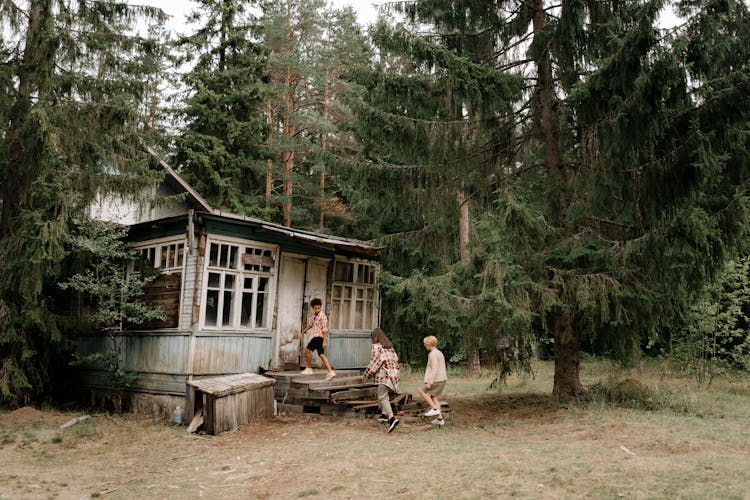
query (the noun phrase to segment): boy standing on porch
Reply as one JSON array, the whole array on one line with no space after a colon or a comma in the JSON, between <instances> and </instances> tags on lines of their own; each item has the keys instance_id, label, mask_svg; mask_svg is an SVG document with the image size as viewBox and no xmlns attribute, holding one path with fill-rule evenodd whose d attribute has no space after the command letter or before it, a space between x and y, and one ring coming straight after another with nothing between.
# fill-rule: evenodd
<instances>
[{"instance_id":1,"label":"boy standing on porch","mask_svg":"<svg viewBox=\"0 0 750 500\"><path fill-rule=\"evenodd\" d=\"M322 311L322 300L319 298L314 298L310 303L314 313L313 316L303 330L294 339L301 338L308 329L312 328L312 335L310 340L305 349L305 355L306 367L300 374L307 375L314 373L311 367L312 357L312 351L315 350L324 364L328 372L324 380L331 380L336 375L325 355L325 349L327 348L328 322L326 315Z\"/></svg>"}]
</instances>

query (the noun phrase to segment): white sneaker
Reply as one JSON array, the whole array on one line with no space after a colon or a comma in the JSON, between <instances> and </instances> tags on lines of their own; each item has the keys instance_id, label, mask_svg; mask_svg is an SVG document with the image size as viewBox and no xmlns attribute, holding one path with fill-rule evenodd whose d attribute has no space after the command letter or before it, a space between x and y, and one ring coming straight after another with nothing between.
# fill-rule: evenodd
<instances>
[{"instance_id":1,"label":"white sneaker","mask_svg":"<svg viewBox=\"0 0 750 500\"><path fill-rule=\"evenodd\" d=\"M431 424L439 426L444 426L445 424L445 423L444 419L440 418L436 418L431 421Z\"/></svg>"},{"instance_id":2,"label":"white sneaker","mask_svg":"<svg viewBox=\"0 0 750 500\"><path fill-rule=\"evenodd\" d=\"M426 417L431 417L436 416L440 414L440 411L436 409L431 408L423 415Z\"/></svg>"},{"instance_id":3,"label":"white sneaker","mask_svg":"<svg viewBox=\"0 0 750 500\"><path fill-rule=\"evenodd\" d=\"M302 375L309 375L314 373L314 371L310 368L308 367L306 368L299 373Z\"/></svg>"},{"instance_id":4,"label":"white sneaker","mask_svg":"<svg viewBox=\"0 0 750 500\"><path fill-rule=\"evenodd\" d=\"M333 379L336 375L335 371L332 370L328 372L325 378L326 381Z\"/></svg>"}]
</instances>

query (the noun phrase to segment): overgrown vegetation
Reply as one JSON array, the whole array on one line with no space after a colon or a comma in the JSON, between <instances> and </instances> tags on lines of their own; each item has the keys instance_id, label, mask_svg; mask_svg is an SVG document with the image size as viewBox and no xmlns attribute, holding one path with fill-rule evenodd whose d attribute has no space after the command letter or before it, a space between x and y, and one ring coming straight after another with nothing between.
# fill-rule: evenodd
<instances>
[{"instance_id":1,"label":"overgrown vegetation","mask_svg":"<svg viewBox=\"0 0 750 500\"><path fill-rule=\"evenodd\" d=\"M60 289L76 291L80 301L90 305L78 312L85 313L84 319L90 322L92 330L107 337L109 346L105 351L88 353L75 352L72 365L99 368L104 370L112 387L116 411L122 411L122 391L137 379L137 374L125 371L121 365L121 348L120 337L125 327L137 326L152 320L165 320L165 313L161 310L141 301L146 286L157 277L152 266L142 264L137 253L130 249L125 241L128 229L111 223L85 219L78 224L72 238L72 254L84 269L60 283Z\"/></svg>"}]
</instances>

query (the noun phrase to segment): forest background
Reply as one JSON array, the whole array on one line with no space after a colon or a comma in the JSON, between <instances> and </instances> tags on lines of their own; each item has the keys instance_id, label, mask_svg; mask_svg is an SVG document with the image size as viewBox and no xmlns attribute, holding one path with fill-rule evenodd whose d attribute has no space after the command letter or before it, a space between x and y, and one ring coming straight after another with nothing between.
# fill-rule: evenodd
<instances>
[{"instance_id":1,"label":"forest background","mask_svg":"<svg viewBox=\"0 0 750 500\"><path fill-rule=\"evenodd\" d=\"M72 337L81 324L69 315L63 283L81 268L80 241L90 249L102 243L84 233L88 207L99 194L137 196L160 175L150 169L145 145L154 146L215 207L296 227L365 240L382 246L382 322L404 362L422 363L421 337L435 333L449 359L479 373L483 365L501 375L530 369L533 352L554 354L553 393L564 400L584 394L579 373L581 351L604 354L630 364L645 355L673 357L707 383L719 369L749 369L748 179L750 135L750 15L745 1L725 0L563 2L499 0L388 2L386 16L364 32L351 9L330 8L324 1L197 1L189 33L175 38L164 27L164 13L156 8L108 1L70 2L0 0L0 118L0 402L12 406L50 398L69 366ZM658 22L666 8L677 13L682 22L665 29Z\"/></svg>"}]
</instances>

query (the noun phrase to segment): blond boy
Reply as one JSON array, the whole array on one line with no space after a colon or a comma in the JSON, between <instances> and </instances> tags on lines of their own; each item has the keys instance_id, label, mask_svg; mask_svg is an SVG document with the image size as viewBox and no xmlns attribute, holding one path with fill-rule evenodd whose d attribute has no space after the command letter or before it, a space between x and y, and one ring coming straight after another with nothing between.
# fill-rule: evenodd
<instances>
[{"instance_id":1,"label":"blond boy","mask_svg":"<svg viewBox=\"0 0 750 500\"><path fill-rule=\"evenodd\" d=\"M430 408L424 415L428 417L436 417L432 422L432 424L441 426L445 424L441 411L440 404L438 398L443 392L447 379L447 373L445 359L443 354L437 347L438 341L435 336L429 336L424 338L423 342L425 347L429 353L424 378L424 385L417 389L420 395Z\"/></svg>"}]
</instances>

